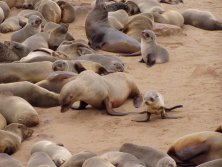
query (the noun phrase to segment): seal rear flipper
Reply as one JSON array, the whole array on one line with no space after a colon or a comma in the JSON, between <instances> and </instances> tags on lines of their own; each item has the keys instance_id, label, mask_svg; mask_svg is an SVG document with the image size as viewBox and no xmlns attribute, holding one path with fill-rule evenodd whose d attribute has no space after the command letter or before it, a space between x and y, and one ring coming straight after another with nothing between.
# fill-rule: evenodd
<instances>
[{"instance_id":1,"label":"seal rear flipper","mask_svg":"<svg viewBox=\"0 0 222 167\"><path fill-rule=\"evenodd\" d=\"M142 112L139 114L146 113L146 117L143 119L136 119L130 121L137 122L146 122L150 121L151 113L150 113L146 111Z\"/></svg>"},{"instance_id":2,"label":"seal rear flipper","mask_svg":"<svg viewBox=\"0 0 222 167\"><path fill-rule=\"evenodd\" d=\"M169 112L177 108L182 108L184 106L182 105L176 105L176 106L169 108L164 107L166 108L164 108L166 112Z\"/></svg>"}]
</instances>

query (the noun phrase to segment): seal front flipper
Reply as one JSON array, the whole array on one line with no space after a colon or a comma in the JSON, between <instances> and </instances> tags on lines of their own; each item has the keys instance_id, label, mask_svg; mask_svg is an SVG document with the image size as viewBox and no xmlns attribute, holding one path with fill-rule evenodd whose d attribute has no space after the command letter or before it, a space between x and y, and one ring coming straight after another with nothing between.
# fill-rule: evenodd
<instances>
[{"instance_id":1,"label":"seal front flipper","mask_svg":"<svg viewBox=\"0 0 222 167\"><path fill-rule=\"evenodd\" d=\"M71 109L78 110L82 110L86 108L88 104L86 102L82 101L80 101L80 103L78 107L71 107Z\"/></svg>"},{"instance_id":2,"label":"seal front flipper","mask_svg":"<svg viewBox=\"0 0 222 167\"><path fill-rule=\"evenodd\" d=\"M140 61L139 59L139 63L145 63L145 62L142 57Z\"/></svg>"},{"instance_id":3,"label":"seal front flipper","mask_svg":"<svg viewBox=\"0 0 222 167\"><path fill-rule=\"evenodd\" d=\"M156 59L154 54L148 54L147 56L147 60L146 64L150 67L154 65L156 63Z\"/></svg>"}]
</instances>

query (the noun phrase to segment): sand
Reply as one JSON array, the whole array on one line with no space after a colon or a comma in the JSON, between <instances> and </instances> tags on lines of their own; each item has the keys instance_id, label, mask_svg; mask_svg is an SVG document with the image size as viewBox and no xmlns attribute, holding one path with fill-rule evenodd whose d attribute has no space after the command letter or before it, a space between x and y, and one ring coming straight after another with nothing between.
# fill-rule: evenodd
<instances>
[{"instance_id":1,"label":"sand","mask_svg":"<svg viewBox=\"0 0 222 167\"><path fill-rule=\"evenodd\" d=\"M71 110L65 113L60 113L60 107L49 108L47 109L37 108L40 119L40 124L34 128L34 135L29 139L24 141L19 151L12 155L26 165L30 155L30 149L35 142L42 140L48 140L63 143L73 154L83 150L89 150L99 154L113 150L118 150L121 145L126 142L130 142L142 145L148 145L166 152L170 145L178 138L184 135L195 132L209 130L214 130L218 125L222 123L222 37L222 31L208 31L185 25L183 28L183 33L177 35L165 37L158 37L157 40L160 44L167 48L170 54L170 61L165 64L156 65L150 68L144 64L138 63L140 57L129 57L131 58L119 57L125 62L126 68L126 72L134 76L136 82L143 93L149 90L156 90L163 94L165 98L166 106L173 106L181 103L185 107L169 114L171 116L181 116L184 118L176 119L167 119L163 120L158 116L152 116L150 122L146 123L139 123L131 122L131 119L143 116L134 116L114 117L106 115L104 111L99 111L92 108L82 111L75 111ZM185 4L173 5L163 5L167 9L173 9L181 12L188 8L194 8L211 11L217 18L222 19L222 0L202 0L198 1L192 0L184 0ZM70 31L76 39L86 39L84 28L84 19L81 17L70 25ZM141 111L143 108L135 109L130 99L125 104L115 110L123 112L132 111ZM11 34L0 34L0 41L9 40ZM79 1L75 0L73 4L89 3L90 0Z\"/></svg>"}]
</instances>

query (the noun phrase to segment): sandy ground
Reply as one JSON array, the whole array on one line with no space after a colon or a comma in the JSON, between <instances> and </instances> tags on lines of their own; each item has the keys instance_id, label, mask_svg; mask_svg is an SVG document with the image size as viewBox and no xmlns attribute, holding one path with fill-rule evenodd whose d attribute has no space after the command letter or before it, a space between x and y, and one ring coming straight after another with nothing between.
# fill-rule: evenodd
<instances>
[{"instance_id":1,"label":"sandy ground","mask_svg":"<svg viewBox=\"0 0 222 167\"><path fill-rule=\"evenodd\" d=\"M130 142L142 145L149 145L165 152L173 141L182 136L190 133L207 130L214 130L218 125L222 123L222 37L222 31L206 31L190 26L184 26L182 34L166 37L158 37L158 42L167 48L170 53L170 60L167 64L156 65L152 68L148 68L143 64L138 63L139 57L127 58L119 57L126 63L126 72L133 75L137 84L143 93L149 90L156 90L160 92L164 95L167 107L179 104L183 104L184 108L168 114L174 116L183 116L181 119L161 120L159 116L152 116L151 121L147 123L139 123L131 122L132 119L140 116L111 117L100 111L90 108L86 110L78 112L71 110L62 114L59 107L45 109L37 108L40 118L40 122L39 126L35 127L33 136L29 140L24 141L19 151L12 155L26 165L30 155L30 149L35 142L42 140L51 140L55 142L63 143L73 154L83 150L90 150L99 154L107 151L116 150L125 142ZM173 9L179 11L189 8L194 8L211 11L216 17L222 19L222 0L203 0L199 1L189 0L184 0L185 4L173 5L163 5L167 9ZM86 39L84 28L84 19L79 18L70 26L70 30L76 39L81 38ZM135 109L130 99L125 104L115 110L124 112L129 111L141 111L143 108ZM1 41L10 40L10 34L0 34ZM90 2L90 0L79 1L75 0L74 4L79 4L82 2Z\"/></svg>"}]
</instances>

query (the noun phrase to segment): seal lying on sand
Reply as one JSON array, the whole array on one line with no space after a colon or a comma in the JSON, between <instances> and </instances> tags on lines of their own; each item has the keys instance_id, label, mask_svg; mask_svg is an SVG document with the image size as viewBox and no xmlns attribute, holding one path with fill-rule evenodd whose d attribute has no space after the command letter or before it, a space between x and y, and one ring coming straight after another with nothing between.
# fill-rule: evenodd
<instances>
[{"instance_id":1,"label":"seal lying on sand","mask_svg":"<svg viewBox=\"0 0 222 167\"><path fill-rule=\"evenodd\" d=\"M24 167L19 161L13 158L9 155L5 153L0 153L0 167Z\"/></svg>"}]
</instances>

